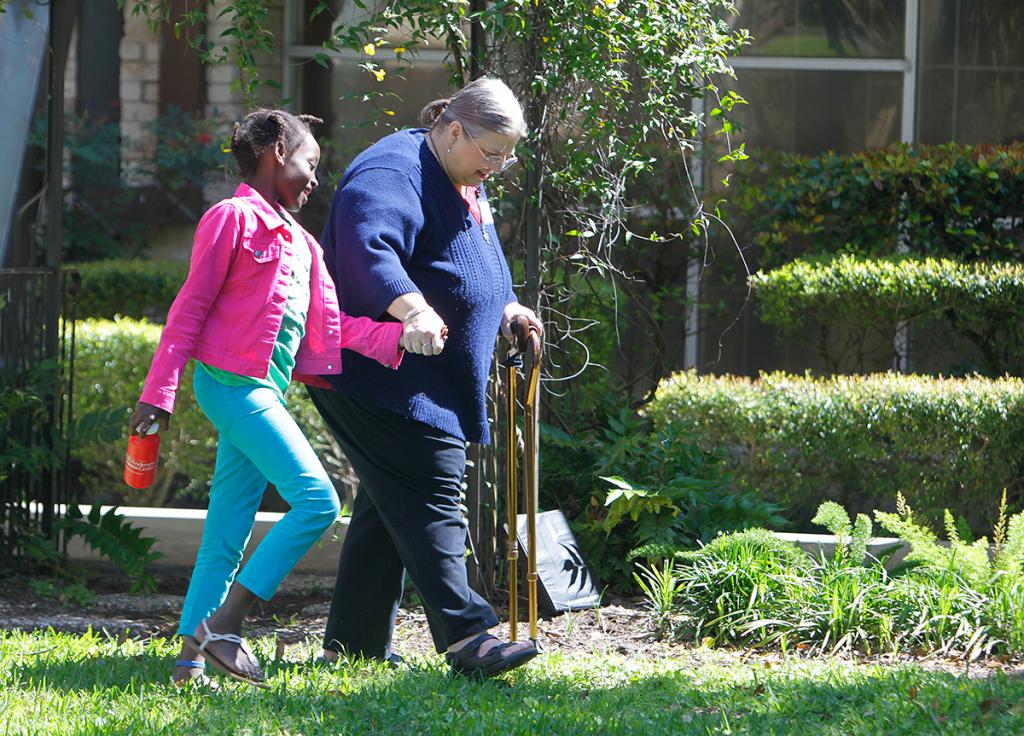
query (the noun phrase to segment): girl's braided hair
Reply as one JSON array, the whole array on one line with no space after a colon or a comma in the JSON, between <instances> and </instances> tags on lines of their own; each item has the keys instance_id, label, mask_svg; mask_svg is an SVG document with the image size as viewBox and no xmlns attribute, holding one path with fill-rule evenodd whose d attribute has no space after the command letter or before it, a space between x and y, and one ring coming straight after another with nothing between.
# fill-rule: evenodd
<instances>
[{"instance_id":1,"label":"girl's braided hair","mask_svg":"<svg viewBox=\"0 0 1024 736\"><path fill-rule=\"evenodd\" d=\"M311 132L311 125L323 123L323 120L313 115L303 114L296 115L284 110L260 108L251 112L239 123L235 123L231 143L231 150L237 162L240 173L243 178L249 178L257 172L259 159L265 151L272 147L280 140L284 143L286 155L295 150Z\"/></svg>"}]
</instances>

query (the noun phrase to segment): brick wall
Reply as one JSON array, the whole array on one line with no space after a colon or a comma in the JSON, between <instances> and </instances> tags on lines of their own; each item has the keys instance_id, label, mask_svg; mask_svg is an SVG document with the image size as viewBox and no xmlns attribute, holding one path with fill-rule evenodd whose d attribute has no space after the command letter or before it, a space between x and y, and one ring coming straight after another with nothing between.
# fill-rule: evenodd
<instances>
[{"instance_id":1,"label":"brick wall","mask_svg":"<svg viewBox=\"0 0 1024 736\"><path fill-rule=\"evenodd\" d=\"M146 130L146 124L154 119L158 114L160 67L159 59L160 39L141 15L131 15L131 3L126 3L124 10L124 28L120 46L121 72L120 87L122 151L122 174L128 182L138 184L147 183L136 173L136 164L151 152L153 142Z\"/></svg>"}]
</instances>

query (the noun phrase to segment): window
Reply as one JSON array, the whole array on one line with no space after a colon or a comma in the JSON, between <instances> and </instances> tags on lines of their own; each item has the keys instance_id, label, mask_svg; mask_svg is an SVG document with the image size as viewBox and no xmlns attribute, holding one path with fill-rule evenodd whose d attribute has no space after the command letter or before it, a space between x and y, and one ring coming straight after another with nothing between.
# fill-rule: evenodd
<instances>
[{"instance_id":1,"label":"window","mask_svg":"<svg viewBox=\"0 0 1024 736\"><path fill-rule=\"evenodd\" d=\"M740 12L739 25L749 29L755 40L745 54L761 56L883 58L897 58L902 54L905 18L905 2L889 0L742 0L736 4Z\"/></svg>"},{"instance_id":2,"label":"window","mask_svg":"<svg viewBox=\"0 0 1024 736\"><path fill-rule=\"evenodd\" d=\"M1004 143L1020 139L1024 133L1024 45L1020 42L1024 31L1024 3L1014 0L931 0L922 5L920 36L920 82L916 139L928 143L955 141L969 143Z\"/></svg>"},{"instance_id":3,"label":"window","mask_svg":"<svg viewBox=\"0 0 1024 736\"><path fill-rule=\"evenodd\" d=\"M799 70L765 70L749 69L743 71L734 87L750 104L734 108L734 115L743 128L740 138L751 149L766 148L813 154L826 150L850 152L883 146L900 139L902 75L897 73Z\"/></svg>"}]
</instances>

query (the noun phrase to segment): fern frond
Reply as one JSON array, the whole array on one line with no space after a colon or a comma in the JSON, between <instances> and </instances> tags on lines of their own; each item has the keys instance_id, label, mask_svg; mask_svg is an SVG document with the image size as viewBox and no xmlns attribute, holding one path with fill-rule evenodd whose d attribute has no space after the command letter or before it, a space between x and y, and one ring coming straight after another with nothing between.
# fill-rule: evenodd
<instances>
[{"instance_id":1,"label":"fern frond","mask_svg":"<svg viewBox=\"0 0 1024 736\"><path fill-rule=\"evenodd\" d=\"M117 513L117 508L113 507L102 515L100 505L94 505L86 517L77 504L69 504L64 518L57 523L67 539L77 536L88 546L117 565L133 579L132 592L146 592L155 590L157 583L148 569L149 564L162 557L162 553L150 550L157 540L142 536L142 530L134 526Z\"/></svg>"},{"instance_id":2,"label":"fern frond","mask_svg":"<svg viewBox=\"0 0 1024 736\"><path fill-rule=\"evenodd\" d=\"M1006 540L996 553L995 564L996 569L1018 576L1022 571L1022 565L1024 565L1024 512L1017 514L1010 518L1007 524Z\"/></svg>"},{"instance_id":3,"label":"fern frond","mask_svg":"<svg viewBox=\"0 0 1024 736\"><path fill-rule=\"evenodd\" d=\"M844 541L850 536L850 522L847 514L841 505L832 501L825 501L819 506L812 523L825 527L830 532Z\"/></svg>"},{"instance_id":4,"label":"fern frond","mask_svg":"<svg viewBox=\"0 0 1024 736\"><path fill-rule=\"evenodd\" d=\"M872 523L869 517L864 514L858 514L855 521L851 535L849 559L852 564L861 564L865 558L867 545L872 533Z\"/></svg>"}]
</instances>

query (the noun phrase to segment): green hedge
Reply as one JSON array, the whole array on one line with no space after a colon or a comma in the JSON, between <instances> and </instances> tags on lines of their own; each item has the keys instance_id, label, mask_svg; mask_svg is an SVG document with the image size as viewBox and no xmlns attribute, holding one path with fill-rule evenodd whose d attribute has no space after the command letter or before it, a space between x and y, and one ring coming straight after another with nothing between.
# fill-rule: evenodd
<instances>
[{"instance_id":1,"label":"green hedge","mask_svg":"<svg viewBox=\"0 0 1024 736\"><path fill-rule=\"evenodd\" d=\"M751 217L765 265L777 266L797 254L846 252L876 255L894 254L902 242L919 255L949 255L961 260L995 259L1021 260L1024 224L1024 143L1001 146L973 146L954 144L929 146L898 144L886 148L851 154L827 153L812 157L762 152L739 167L730 201Z\"/></svg>"},{"instance_id":2,"label":"green hedge","mask_svg":"<svg viewBox=\"0 0 1024 736\"><path fill-rule=\"evenodd\" d=\"M81 273L82 282L77 314L78 318L112 319L116 316L143 318L162 323L173 300L184 281L188 271L189 263L169 260L114 259L70 265Z\"/></svg>"},{"instance_id":3,"label":"green hedge","mask_svg":"<svg viewBox=\"0 0 1024 736\"><path fill-rule=\"evenodd\" d=\"M786 506L785 515L806 525L822 500L836 500L856 513L889 508L900 490L925 519L941 519L943 507L965 517L975 530L990 529L1002 489L1007 488L1012 502L1019 505L1024 487L1024 382L1020 379L945 379L894 374L882 374L821 379L775 373L754 380L736 377L702 376L686 371L663 381L647 411L657 427L675 426L695 433L703 445L725 453L736 488L751 487Z\"/></svg>"},{"instance_id":4,"label":"green hedge","mask_svg":"<svg viewBox=\"0 0 1024 736\"><path fill-rule=\"evenodd\" d=\"M192 363L185 371L169 431L162 434L160 465L157 485L144 491L130 490L121 479L127 439L126 433L115 443L91 445L76 451L75 458L80 464L79 479L87 500L135 505L205 505L205 497L215 462L216 434L194 400L192 389ZM125 425L139 395L162 329L160 325L124 318L115 321L85 320L76 324L76 342L74 411L77 416L89 410L123 407ZM325 428L301 384L292 384L287 394L289 409L329 469L337 466L337 453Z\"/></svg>"},{"instance_id":5,"label":"green hedge","mask_svg":"<svg viewBox=\"0 0 1024 736\"><path fill-rule=\"evenodd\" d=\"M846 255L828 259L799 259L771 271L755 273L749 281L757 296L759 317L790 335L810 325L833 333L843 328L863 341L874 333L892 345L900 322L915 324L938 322L953 337L969 340L979 348L984 360L983 370L991 375L1022 374L1024 366L1024 265L1013 263L963 263L948 259L895 256L875 259ZM826 337L817 343L828 366L837 366L841 356L826 353L835 343Z\"/></svg>"}]
</instances>

